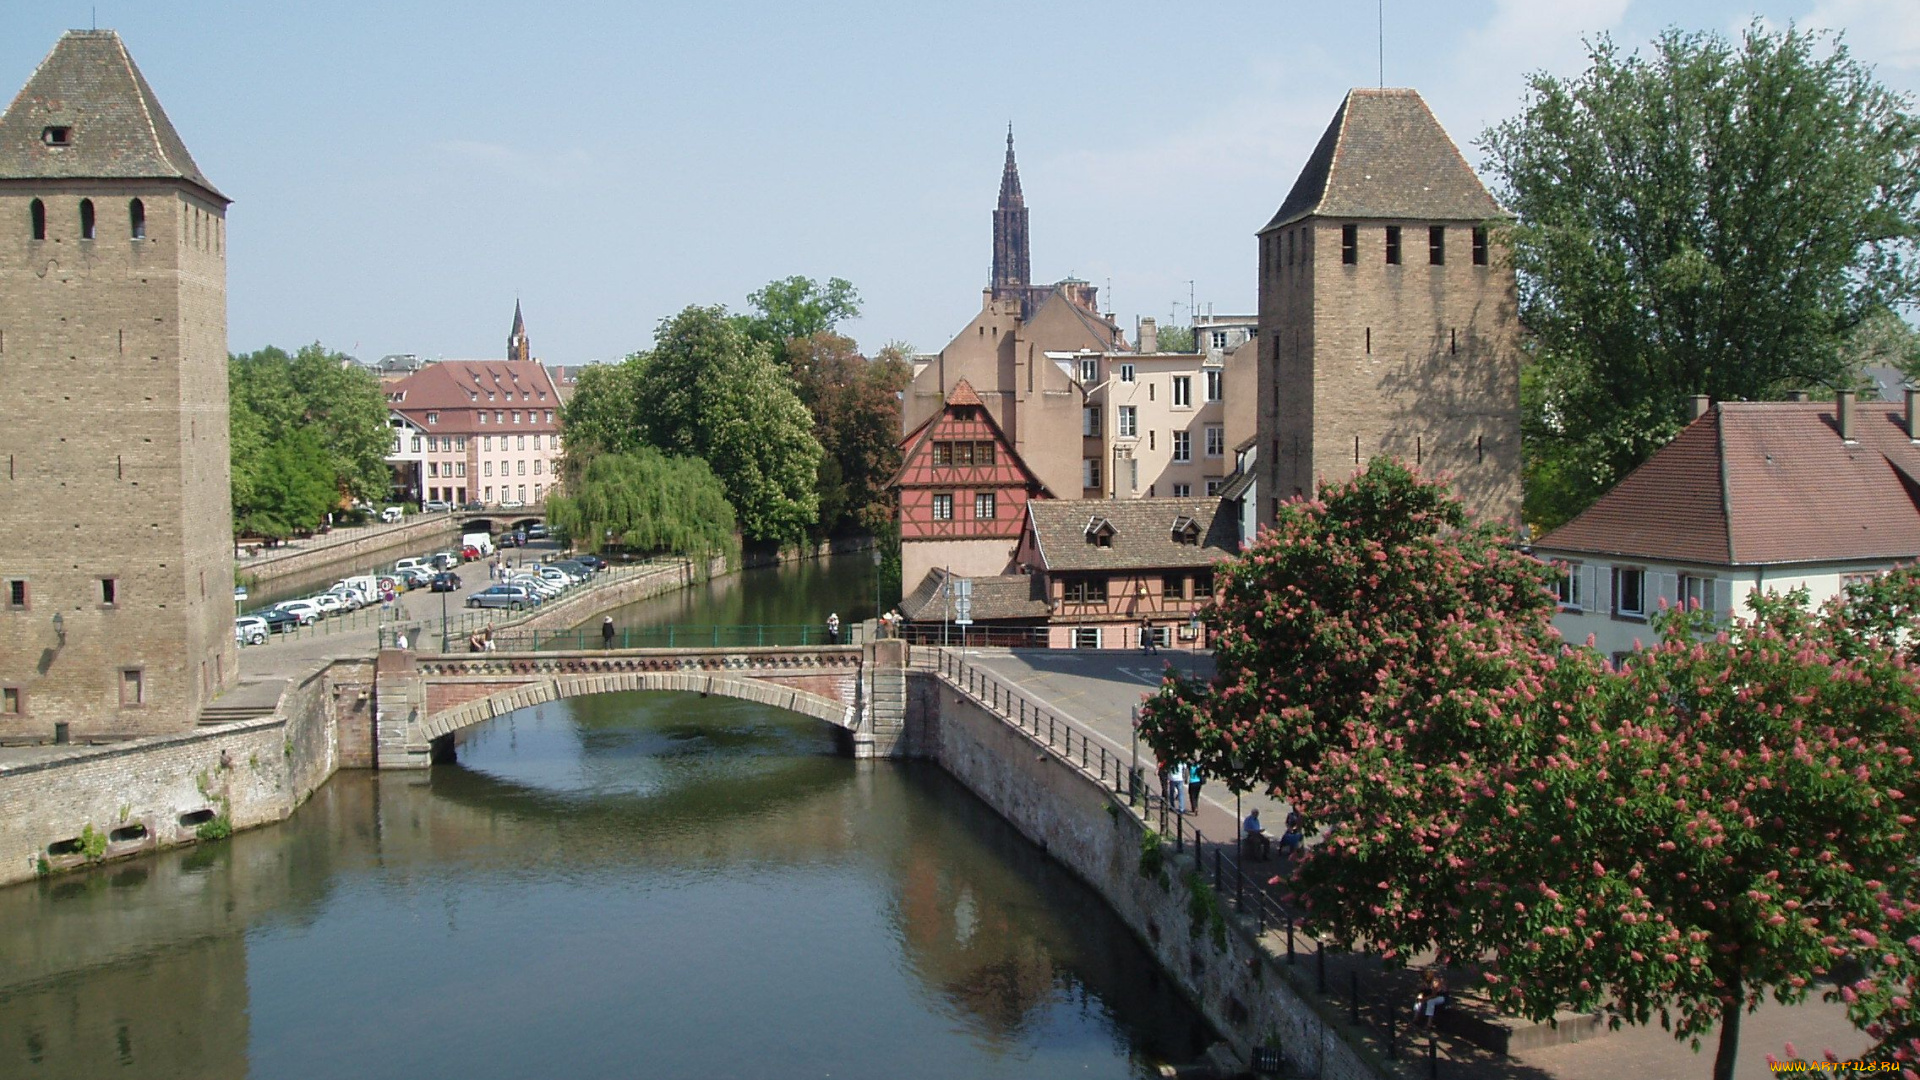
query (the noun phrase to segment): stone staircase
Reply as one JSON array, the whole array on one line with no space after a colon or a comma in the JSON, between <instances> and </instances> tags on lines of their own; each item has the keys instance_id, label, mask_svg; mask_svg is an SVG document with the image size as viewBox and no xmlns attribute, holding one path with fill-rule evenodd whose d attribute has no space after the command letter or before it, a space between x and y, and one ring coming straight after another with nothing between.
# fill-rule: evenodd
<instances>
[{"instance_id":1,"label":"stone staircase","mask_svg":"<svg viewBox=\"0 0 1920 1080\"><path fill-rule=\"evenodd\" d=\"M237 704L235 705L208 705L203 708L196 724L201 727L216 726L273 715L276 704Z\"/></svg>"}]
</instances>

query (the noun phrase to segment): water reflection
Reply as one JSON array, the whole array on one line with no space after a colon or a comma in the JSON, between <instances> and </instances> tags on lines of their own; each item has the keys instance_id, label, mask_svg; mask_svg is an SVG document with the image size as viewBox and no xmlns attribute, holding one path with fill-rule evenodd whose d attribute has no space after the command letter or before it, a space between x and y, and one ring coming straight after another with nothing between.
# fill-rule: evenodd
<instances>
[{"instance_id":1,"label":"water reflection","mask_svg":"<svg viewBox=\"0 0 1920 1080\"><path fill-rule=\"evenodd\" d=\"M824 627L829 614L838 613L845 627L875 615L875 568L869 553L859 553L744 571L609 611L618 629L674 625L713 625L728 626L775 625ZM590 621L597 626L600 615Z\"/></svg>"},{"instance_id":2,"label":"water reflection","mask_svg":"<svg viewBox=\"0 0 1920 1080\"><path fill-rule=\"evenodd\" d=\"M257 1076L1043 1077L1147 1075L1148 1060L1192 1058L1206 1032L1097 900L934 767L858 764L836 755L831 727L730 699L628 693L557 702L485 725L460 749L461 763L422 775L341 774L290 822L203 848L0 894L0 1075Z\"/></svg>"}]
</instances>

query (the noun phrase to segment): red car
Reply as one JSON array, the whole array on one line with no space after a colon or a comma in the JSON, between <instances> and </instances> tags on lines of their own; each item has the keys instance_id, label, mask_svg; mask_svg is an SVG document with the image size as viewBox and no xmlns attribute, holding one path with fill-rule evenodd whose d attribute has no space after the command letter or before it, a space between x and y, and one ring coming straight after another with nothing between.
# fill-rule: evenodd
<instances>
[{"instance_id":1,"label":"red car","mask_svg":"<svg viewBox=\"0 0 1920 1080\"><path fill-rule=\"evenodd\" d=\"M472 545L467 545L462 550L462 558L466 561L473 561L481 558L481 553L478 548Z\"/></svg>"}]
</instances>

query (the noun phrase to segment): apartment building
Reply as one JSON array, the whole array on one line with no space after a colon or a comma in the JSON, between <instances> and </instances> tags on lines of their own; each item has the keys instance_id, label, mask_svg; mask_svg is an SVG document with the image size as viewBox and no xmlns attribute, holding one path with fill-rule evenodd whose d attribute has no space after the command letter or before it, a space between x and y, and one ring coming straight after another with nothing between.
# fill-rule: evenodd
<instances>
[{"instance_id":1,"label":"apartment building","mask_svg":"<svg viewBox=\"0 0 1920 1080\"><path fill-rule=\"evenodd\" d=\"M1179 353L1157 352L1157 327L1152 319L1142 319L1139 334L1140 352L1085 351L1047 355L1073 372L1086 394L1081 421L1081 498L1185 498L1217 495L1232 466L1226 421L1226 356L1223 350Z\"/></svg>"}]
</instances>

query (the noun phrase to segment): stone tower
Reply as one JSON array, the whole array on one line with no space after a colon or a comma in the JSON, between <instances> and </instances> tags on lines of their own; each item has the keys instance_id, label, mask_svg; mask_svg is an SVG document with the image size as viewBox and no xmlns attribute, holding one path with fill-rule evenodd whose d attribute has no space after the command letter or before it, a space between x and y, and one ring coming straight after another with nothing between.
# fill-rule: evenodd
<instances>
[{"instance_id":1,"label":"stone tower","mask_svg":"<svg viewBox=\"0 0 1920 1080\"><path fill-rule=\"evenodd\" d=\"M1007 136L1007 147L997 206L993 213L993 264L990 290L993 299L1023 298L1031 281L1030 272L1028 228L1028 211L1025 206L1015 159L1012 128L1010 123Z\"/></svg>"},{"instance_id":2,"label":"stone tower","mask_svg":"<svg viewBox=\"0 0 1920 1080\"><path fill-rule=\"evenodd\" d=\"M515 311L507 343L507 361L532 361L530 342L524 324L520 303L516 300Z\"/></svg>"},{"instance_id":3,"label":"stone tower","mask_svg":"<svg viewBox=\"0 0 1920 1080\"><path fill-rule=\"evenodd\" d=\"M1445 473L1474 513L1518 525L1520 508L1519 335L1514 274L1500 247L1502 225L1510 216L1493 199L1417 92L1406 89L1355 89L1349 93L1277 213L1259 233L1258 467L1261 523L1272 523L1278 502L1314 493L1317 480L1345 480L1378 454L1399 456L1429 475Z\"/></svg>"},{"instance_id":4,"label":"stone tower","mask_svg":"<svg viewBox=\"0 0 1920 1080\"><path fill-rule=\"evenodd\" d=\"M227 383L224 197L200 171L118 36L113 31L71 31L62 37L0 118L0 393L11 407L0 432L8 554L0 567L0 735L45 735L65 721L75 734L145 734L191 728L205 704L236 680Z\"/></svg>"}]
</instances>

